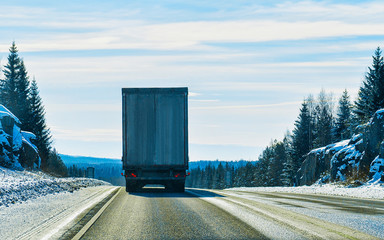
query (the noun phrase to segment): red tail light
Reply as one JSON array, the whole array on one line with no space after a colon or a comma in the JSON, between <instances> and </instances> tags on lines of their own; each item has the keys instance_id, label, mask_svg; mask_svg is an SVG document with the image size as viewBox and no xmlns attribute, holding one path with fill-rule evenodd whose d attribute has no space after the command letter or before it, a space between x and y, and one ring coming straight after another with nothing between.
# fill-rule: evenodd
<instances>
[{"instance_id":1,"label":"red tail light","mask_svg":"<svg viewBox=\"0 0 384 240\"><path fill-rule=\"evenodd\" d=\"M180 173L177 173L174 177L176 178L180 176Z\"/></svg>"},{"instance_id":2,"label":"red tail light","mask_svg":"<svg viewBox=\"0 0 384 240\"><path fill-rule=\"evenodd\" d=\"M124 173L121 173L122 176L124 176Z\"/></svg>"},{"instance_id":3,"label":"red tail light","mask_svg":"<svg viewBox=\"0 0 384 240\"><path fill-rule=\"evenodd\" d=\"M131 176L136 178L137 176L133 173L131 173Z\"/></svg>"}]
</instances>

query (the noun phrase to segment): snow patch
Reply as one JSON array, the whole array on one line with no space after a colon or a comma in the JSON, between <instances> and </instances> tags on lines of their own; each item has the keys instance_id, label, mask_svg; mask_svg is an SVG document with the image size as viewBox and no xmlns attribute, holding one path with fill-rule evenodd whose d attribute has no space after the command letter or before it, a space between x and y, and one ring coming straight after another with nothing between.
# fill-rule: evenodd
<instances>
[{"instance_id":1,"label":"snow patch","mask_svg":"<svg viewBox=\"0 0 384 240\"><path fill-rule=\"evenodd\" d=\"M18 122L16 123L21 124L20 120L10 111L4 106L0 104L0 119L4 117L5 116L9 116L15 120L15 122Z\"/></svg>"},{"instance_id":2,"label":"snow patch","mask_svg":"<svg viewBox=\"0 0 384 240\"><path fill-rule=\"evenodd\" d=\"M380 179L375 181L371 181L363 186L351 188L352 187L346 187L334 184L314 184L310 186L288 187L248 187L230 188L225 190L243 191L252 192L283 192L288 193L311 194L321 194L339 196L353 197L357 198L380 199L384 199L384 186L380 183Z\"/></svg>"}]
</instances>

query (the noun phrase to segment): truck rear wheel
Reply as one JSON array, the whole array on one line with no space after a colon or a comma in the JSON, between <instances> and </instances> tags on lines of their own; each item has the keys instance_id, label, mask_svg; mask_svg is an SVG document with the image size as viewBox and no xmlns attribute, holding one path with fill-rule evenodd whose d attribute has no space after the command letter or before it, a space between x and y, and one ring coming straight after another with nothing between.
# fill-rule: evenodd
<instances>
[{"instance_id":1,"label":"truck rear wheel","mask_svg":"<svg viewBox=\"0 0 384 240\"><path fill-rule=\"evenodd\" d=\"M175 186L175 191L178 192L185 192L185 182L178 182L180 183L176 183Z\"/></svg>"}]
</instances>

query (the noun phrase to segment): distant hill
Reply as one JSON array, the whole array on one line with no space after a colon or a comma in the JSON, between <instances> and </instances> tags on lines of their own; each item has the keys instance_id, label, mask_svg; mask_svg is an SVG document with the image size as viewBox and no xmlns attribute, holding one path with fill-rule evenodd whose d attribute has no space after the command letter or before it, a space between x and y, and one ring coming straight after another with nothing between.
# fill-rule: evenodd
<instances>
[{"instance_id":1,"label":"distant hill","mask_svg":"<svg viewBox=\"0 0 384 240\"><path fill-rule=\"evenodd\" d=\"M79 165L89 165L108 164L120 164L121 166L121 159L103 158L92 157L80 156L73 156L62 154L60 154L60 156L67 167L74 165L72 164Z\"/></svg>"}]
</instances>

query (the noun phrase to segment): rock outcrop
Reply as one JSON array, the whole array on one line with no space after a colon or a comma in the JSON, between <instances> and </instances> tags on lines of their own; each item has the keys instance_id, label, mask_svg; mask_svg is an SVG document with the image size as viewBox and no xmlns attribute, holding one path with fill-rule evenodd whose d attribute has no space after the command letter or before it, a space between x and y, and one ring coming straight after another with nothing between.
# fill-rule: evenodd
<instances>
[{"instance_id":1,"label":"rock outcrop","mask_svg":"<svg viewBox=\"0 0 384 240\"><path fill-rule=\"evenodd\" d=\"M369 123L359 126L351 139L346 140L320 148L315 149L308 153L297 174L295 181L296 185L308 185L312 184L318 180L323 181L326 179L333 181L345 181L347 177L359 174L360 176L365 174L372 178L383 178L384 164L384 109L380 109L374 114Z\"/></svg>"},{"instance_id":2,"label":"rock outcrop","mask_svg":"<svg viewBox=\"0 0 384 240\"><path fill-rule=\"evenodd\" d=\"M7 108L0 104L0 166L13 169L21 170L24 168L29 168L31 169L40 167L40 159L37 147L32 143L36 137L33 133L21 131L20 127L21 123L17 117L10 112Z\"/></svg>"}]
</instances>

